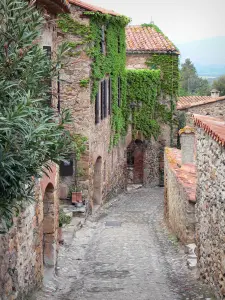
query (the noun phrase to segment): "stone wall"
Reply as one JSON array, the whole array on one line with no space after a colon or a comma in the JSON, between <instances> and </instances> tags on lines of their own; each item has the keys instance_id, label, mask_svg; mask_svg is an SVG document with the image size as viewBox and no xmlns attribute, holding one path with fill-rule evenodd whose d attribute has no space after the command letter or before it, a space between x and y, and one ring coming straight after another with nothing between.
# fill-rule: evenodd
<instances>
[{"instance_id":1,"label":"stone wall","mask_svg":"<svg viewBox=\"0 0 225 300\"><path fill-rule=\"evenodd\" d=\"M197 114L204 115L209 115L214 117L223 118L224 120L225 116L225 100L221 100L221 101L214 102L212 103L204 104L197 106L191 107L183 111Z\"/></svg>"},{"instance_id":2,"label":"stone wall","mask_svg":"<svg viewBox=\"0 0 225 300\"><path fill-rule=\"evenodd\" d=\"M110 144L111 136L111 116L101 120L99 124L95 124L95 102L91 100L91 83L86 87L80 87L80 80L89 79L91 75L91 60L85 52L85 49L80 48L81 54L77 57L69 57L66 65L60 76L62 80L61 85L61 108L68 108L72 114L73 122L70 128L71 132L75 134L80 134L87 138L86 150L78 163L78 170L75 170L75 175L69 178L64 177L60 179L61 185L66 185L71 186L75 181L76 172L81 173L78 177L79 185L82 189L84 199L91 204L91 208L95 204L100 204L113 193L118 192L125 187L126 183L125 162L126 164L126 150L127 144L126 139L131 140L129 132L126 138L122 138L118 145L112 149ZM75 5L71 5L71 15L76 21L89 26L89 21L88 17L82 17L85 10ZM81 38L69 34L65 34L58 30L58 42L69 41L77 42ZM98 195L98 203L92 200Z\"/></svg>"},{"instance_id":3,"label":"stone wall","mask_svg":"<svg viewBox=\"0 0 225 300\"><path fill-rule=\"evenodd\" d=\"M197 128L197 170L198 174L196 214L197 218L197 230L196 235L197 239L198 259L198 265L200 272L200 276L209 284L216 289L222 300L225 296L225 242L225 174L225 149L208 135L203 129Z\"/></svg>"},{"instance_id":4,"label":"stone wall","mask_svg":"<svg viewBox=\"0 0 225 300\"><path fill-rule=\"evenodd\" d=\"M146 64L146 60L150 58L150 54L146 54L142 53L137 54L127 53L126 58L127 58L126 63L127 70L128 69L146 69L148 68Z\"/></svg>"},{"instance_id":5,"label":"stone wall","mask_svg":"<svg viewBox=\"0 0 225 300\"><path fill-rule=\"evenodd\" d=\"M23 209L19 216L14 218L14 223L7 233L3 234L0 234L0 264L1 268L0 275L0 300L5 300L22 299L37 286L40 285L43 277L43 260L49 265L54 265L56 260L58 247L58 239L57 235L58 229L58 208L57 185L58 178L56 168L48 179L45 175L42 180L37 180L36 189L36 201ZM47 192L50 185L56 187L52 194L53 209L50 214L45 214L43 200L46 196L46 190ZM44 232L48 233L45 236Z\"/></svg>"},{"instance_id":6,"label":"stone wall","mask_svg":"<svg viewBox=\"0 0 225 300\"><path fill-rule=\"evenodd\" d=\"M164 161L165 165L164 169L165 191L165 201L164 212L165 218L174 234L178 237L181 242L185 244L186 243L194 242L195 234L195 226L196 222L195 215L195 188L196 190L195 178L196 178L194 166L189 164L181 166L181 151L177 149L170 148L166 148Z\"/></svg>"}]
</instances>

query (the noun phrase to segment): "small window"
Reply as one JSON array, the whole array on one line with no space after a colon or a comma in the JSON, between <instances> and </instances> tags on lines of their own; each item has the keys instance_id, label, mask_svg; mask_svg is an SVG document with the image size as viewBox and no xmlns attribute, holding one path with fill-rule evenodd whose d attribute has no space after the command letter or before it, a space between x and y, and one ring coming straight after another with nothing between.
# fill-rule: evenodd
<instances>
[{"instance_id":1,"label":"small window","mask_svg":"<svg viewBox=\"0 0 225 300\"><path fill-rule=\"evenodd\" d=\"M108 81L106 78L104 81L104 117L105 119L108 115Z\"/></svg>"},{"instance_id":2,"label":"small window","mask_svg":"<svg viewBox=\"0 0 225 300\"><path fill-rule=\"evenodd\" d=\"M60 176L72 176L73 174L73 160L63 160L65 161L61 161L60 164Z\"/></svg>"},{"instance_id":3,"label":"small window","mask_svg":"<svg viewBox=\"0 0 225 300\"><path fill-rule=\"evenodd\" d=\"M105 26L103 25L101 30L101 34L100 49L101 53L106 54L106 39Z\"/></svg>"},{"instance_id":4,"label":"small window","mask_svg":"<svg viewBox=\"0 0 225 300\"><path fill-rule=\"evenodd\" d=\"M121 107L121 79L122 78L118 77L118 107Z\"/></svg>"}]
</instances>

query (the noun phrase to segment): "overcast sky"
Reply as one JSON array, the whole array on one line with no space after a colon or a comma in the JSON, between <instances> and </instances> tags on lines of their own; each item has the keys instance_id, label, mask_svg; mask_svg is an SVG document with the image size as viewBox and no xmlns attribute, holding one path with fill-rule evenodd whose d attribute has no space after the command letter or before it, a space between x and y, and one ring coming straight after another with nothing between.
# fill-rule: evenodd
<instances>
[{"instance_id":1,"label":"overcast sky","mask_svg":"<svg viewBox=\"0 0 225 300\"><path fill-rule=\"evenodd\" d=\"M155 24L176 44L218 36L225 36L225 0L87 0L85 1L106 8L112 9L127 16L132 18L132 24L150 23L152 17Z\"/></svg>"}]
</instances>

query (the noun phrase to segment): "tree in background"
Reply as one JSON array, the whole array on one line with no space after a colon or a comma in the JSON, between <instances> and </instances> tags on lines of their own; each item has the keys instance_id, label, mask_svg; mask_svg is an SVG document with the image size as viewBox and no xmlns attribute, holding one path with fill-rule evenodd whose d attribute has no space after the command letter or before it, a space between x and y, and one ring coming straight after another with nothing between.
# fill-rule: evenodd
<instances>
[{"instance_id":1,"label":"tree in background","mask_svg":"<svg viewBox=\"0 0 225 300\"><path fill-rule=\"evenodd\" d=\"M208 95L210 91L210 87L208 81L205 79L200 78L202 77L198 77L196 69L194 65L189 58L184 61L186 62L181 65L180 76L180 83L179 94L180 96L197 95L201 96Z\"/></svg>"},{"instance_id":2,"label":"tree in background","mask_svg":"<svg viewBox=\"0 0 225 300\"><path fill-rule=\"evenodd\" d=\"M220 90L220 96L224 96L225 94L225 75L221 76L215 80L214 81L212 87L218 90L219 92Z\"/></svg>"},{"instance_id":3,"label":"tree in background","mask_svg":"<svg viewBox=\"0 0 225 300\"><path fill-rule=\"evenodd\" d=\"M72 148L70 133L63 128L69 121L70 117L67 111L58 114L48 105L50 96L49 81L59 72L60 60L67 50L67 46L63 45L55 61L51 61L38 43L43 25L45 21L35 7L22 0L0 0L0 7L0 120L0 220L5 222L8 228L11 224L12 217L15 213L19 213L21 207L34 198L33 192L36 179L41 177L43 173L50 169L50 161L58 163Z\"/></svg>"}]
</instances>

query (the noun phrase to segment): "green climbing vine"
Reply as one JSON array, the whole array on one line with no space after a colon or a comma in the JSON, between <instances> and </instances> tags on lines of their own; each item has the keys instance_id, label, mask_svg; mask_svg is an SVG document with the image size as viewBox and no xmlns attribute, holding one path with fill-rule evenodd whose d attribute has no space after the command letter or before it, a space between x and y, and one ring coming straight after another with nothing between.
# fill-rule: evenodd
<instances>
[{"instance_id":1,"label":"green climbing vine","mask_svg":"<svg viewBox=\"0 0 225 300\"><path fill-rule=\"evenodd\" d=\"M132 120L133 130L133 134L136 135L137 131L141 131L146 139L153 136L156 140L160 132L160 123L169 123L172 117L171 112L167 107L159 102L159 98L161 83L161 70L148 70L127 70L127 100L129 104L133 107Z\"/></svg>"},{"instance_id":2,"label":"green climbing vine","mask_svg":"<svg viewBox=\"0 0 225 300\"><path fill-rule=\"evenodd\" d=\"M70 42L74 44L74 48L70 54L72 56L79 54L80 46L85 45L83 48L92 60L92 70L90 78L90 82L92 87L91 98L92 102L94 101L99 88L99 82L106 77L110 77L111 81L112 95L112 112L111 125L112 129L111 140L111 146L116 145L120 139L121 135L125 135L128 121L128 113L126 101L126 73L125 69L126 65L126 52L125 31L125 27L129 22L131 20L124 16L114 16L107 14L103 14L96 12L85 12L84 14L88 15L90 19L90 26L82 24L74 20L71 16L65 15L61 15L58 22L58 25L64 33L68 33L80 37L79 42ZM101 48L102 30L104 30L105 36L105 42L106 48L105 53L101 53ZM118 78L120 78L121 87L120 92L120 106L118 106ZM86 77L85 79L80 81L80 86L85 87L90 83Z\"/></svg>"}]
</instances>

